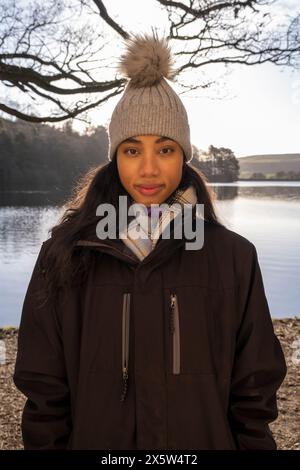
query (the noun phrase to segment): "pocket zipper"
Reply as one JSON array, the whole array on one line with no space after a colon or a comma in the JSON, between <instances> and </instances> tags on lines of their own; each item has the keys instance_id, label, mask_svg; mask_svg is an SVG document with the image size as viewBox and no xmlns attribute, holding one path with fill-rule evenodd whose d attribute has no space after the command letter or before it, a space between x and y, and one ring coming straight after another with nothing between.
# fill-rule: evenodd
<instances>
[{"instance_id":1,"label":"pocket zipper","mask_svg":"<svg viewBox=\"0 0 300 470\"><path fill-rule=\"evenodd\" d=\"M176 294L171 294L170 299L171 319L170 330L172 334L173 343L172 347L173 355L173 374L180 374L180 334L179 313L178 302Z\"/></svg>"},{"instance_id":2,"label":"pocket zipper","mask_svg":"<svg viewBox=\"0 0 300 470\"><path fill-rule=\"evenodd\" d=\"M122 376L123 388L121 397L121 401L124 401L126 396L128 385L128 371L129 349L129 337L130 315L130 293L124 293L123 296L122 324Z\"/></svg>"}]
</instances>

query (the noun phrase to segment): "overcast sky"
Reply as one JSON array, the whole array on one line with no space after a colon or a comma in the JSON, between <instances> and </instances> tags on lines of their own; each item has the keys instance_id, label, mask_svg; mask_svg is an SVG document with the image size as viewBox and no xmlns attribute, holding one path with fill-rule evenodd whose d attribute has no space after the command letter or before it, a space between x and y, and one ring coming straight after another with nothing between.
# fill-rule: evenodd
<instances>
[{"instance_id":1,"label":"overcast sky","mask_svg":"<svg viewBox=\"0 0 300 470\"><path fill-rule=\"evenodd\" d=\"M283 153L300 153L300 71L294 72L290 69L283 69L271 64L252 67L237 65L233 72L225 78L225 89L222 83L209 91L193 91L191 95L185 94L181 96L189 116L192 143L204 150L211 144L231 148L238 157L256 154ZM126 30L138 32L150 31L153 25L166 31L165 19L152 0L145 0L141 10L139 0L128 0L124 2L117 0L110 0L107 7L109 12ZM117 97L93 113L93 123L107 124L115 105L121 97ZM286 5L292 13L300 9L300 0L286 0ZM216 95L223 95L223 99L215 99ZM191 73L201 74L199 69ZM171 83L176 91L180 91L175 85Z\"/></svg>"}]
</instances>

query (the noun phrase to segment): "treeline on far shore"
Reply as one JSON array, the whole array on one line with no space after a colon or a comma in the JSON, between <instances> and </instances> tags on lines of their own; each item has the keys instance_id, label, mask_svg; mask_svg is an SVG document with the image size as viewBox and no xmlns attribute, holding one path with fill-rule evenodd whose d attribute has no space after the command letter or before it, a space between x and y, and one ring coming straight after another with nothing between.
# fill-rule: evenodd
<instances>
[{"instance_id":1,"label":"treeline on far shore","mask_svg":"<svg viewBox=\"0 0 300 470\"><path fill-rule=\"evenodd\" d=\"M271 173L267 173L255 172L247 176L247 178L242 176L244 175L242 174L239 179L242 180L256 180L263 181L261 180L270 181L300 181L300 170L299 172L295 171L277 171L279 172Z\"/></svg>"},{"instance_id":2,"label":"treeline on far shore","mask_svg":"<svg viewBox=\"0 0 300 470\"><path fill-rule=\"evenodd\" d=\"M69 191L76 181L91 168L102 164L107 161L108 143L106 129L102 126L94 128L87 135L81 135L73 131L68 122L61 129L47 125L27 123L19 120L14 122L8 120L0 119L0 189L6 191L35 190L56 190Z\"/></svg>"}]
</instances>

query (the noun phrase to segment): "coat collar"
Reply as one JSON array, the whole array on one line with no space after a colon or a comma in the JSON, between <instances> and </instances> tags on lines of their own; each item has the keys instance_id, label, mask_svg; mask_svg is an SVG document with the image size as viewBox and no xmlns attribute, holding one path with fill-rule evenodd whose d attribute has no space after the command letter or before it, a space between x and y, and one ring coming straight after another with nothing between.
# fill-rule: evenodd
<instances>
[{"instance_id":1,"label":"coat collar","mask_svg":"<svg viewBox=\"0 0 300 470\"><path fill-rule=\"evenodd\" d=\"M166 261L178 249L187 241L192 241L186 239L183 232L183 237L179 239L176 239L172 237L174 230L174 220L171 220L170 225L170 239L165 239L161 238L161 232L154 249L143 259L141 261L130 248L125 244L123 240L119 238L115 239L108 239L101 240L97 237L95 229L76 242L76 247L87 248L106 253L128 263L132 268L142 267L146 265L150 270L154 269ZM196 216L196 205L194 200L191 215L193 221ZM191 192L188 192L189 196L191 196ZM190 202L194 199L193 198L187 202Z\"/></svg>"},{"instance_id":2,"label":"coat collar","mask_svg":"<svg viewBox=\"0 0 300 470\"><path fill-rule=\"evenodd\" d=\"M76 243L76 247L87 248L106 253L127 263L134 268L147 266L151 271L163 263L168 259L187 241L192 241L186 239L184 235L179 239L171 238L174 231L174 219L170 226L171 239L164 239L160 237L156 245L155 249L150 252L142 261L138 259L130 249L125 245L121 239L109 239L99 240L96 235L96 233L92 236L87 236L83 239L81 239ZM196 213L196 206L194 206L192 212L192 218L195 219Z\"/></svg>"}]
</instances>

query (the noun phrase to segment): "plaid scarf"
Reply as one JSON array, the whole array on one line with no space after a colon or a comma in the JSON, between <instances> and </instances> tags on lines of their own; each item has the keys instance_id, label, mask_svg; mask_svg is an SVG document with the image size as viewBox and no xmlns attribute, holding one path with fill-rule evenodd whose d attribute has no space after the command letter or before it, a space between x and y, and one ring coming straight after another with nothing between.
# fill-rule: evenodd
<instances>
[{"instance_id":1,"label":"plaid scarf","mask_svg":"<svg viewBox=\"0 0 300 470\"><path fill-rule=\"evenodd\" d=\"M154 207L149 209L136 217L132 216L128 226L120 233L120 237L124 243L137 257L141 261L154 249L161 234L176 216L183 211L184 204L190 204L195 205L197 201L196 189L191 185L184 190L178 188L170 198L165 201L166 207ZM157 221L151 229L150 216L154 216L153 222ZM182 206L176 208L176 204ZM137 233L139 234L137 239Z\"/></svg>"}]
</instances>

